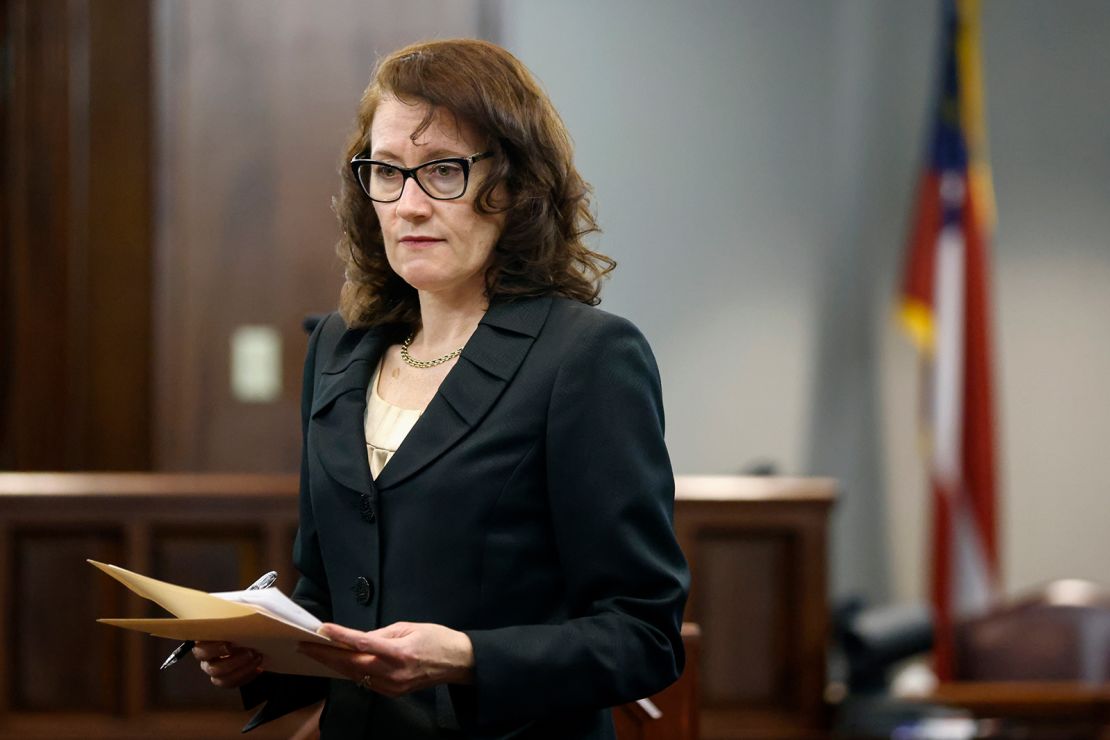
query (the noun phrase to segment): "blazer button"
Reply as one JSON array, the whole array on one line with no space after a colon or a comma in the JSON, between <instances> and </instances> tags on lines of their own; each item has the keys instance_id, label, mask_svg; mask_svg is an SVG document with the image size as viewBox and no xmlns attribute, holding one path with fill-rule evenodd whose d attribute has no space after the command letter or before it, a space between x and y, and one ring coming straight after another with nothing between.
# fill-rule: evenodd
<instances>
[{"instance_id":1,"label":"blazer button","mask_svg":"<svg viewBox=\"0 0 1110 740\"><path fill-rule=\"evenodd\" d=\"M376 519L376 513L373 504L373 497L368 493L363 493L360 498L360 515L366 522L373 523Z\"/></svg>"},{"instance_id":2,"label":"blazer button","mask_svg":"<svg viewBox=\"0 0 1110 740\"><path fill-rule=\"evenodd\" d=\"M363 577L358 577L352 589L355 594L356 601L363 605L367 605L372 601L374 590L372 583Z\"/></svg>"}]
</instances>

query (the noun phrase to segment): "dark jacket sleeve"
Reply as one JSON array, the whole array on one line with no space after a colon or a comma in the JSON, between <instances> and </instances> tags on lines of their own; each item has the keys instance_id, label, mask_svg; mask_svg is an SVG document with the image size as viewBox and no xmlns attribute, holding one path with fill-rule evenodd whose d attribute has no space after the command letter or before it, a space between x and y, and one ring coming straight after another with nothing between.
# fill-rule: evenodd
<instances>
[{"instance_id":1,"label":"dark jacket sleeve","mask_svg":"<svg viewBox=\"0 0 1110 740\"><path fill-rule=\"evenodd\" d=\"M673 532L674 478L664 440L664 420L659 375L652 352L640 332L628 321L602 314L585 333L576 337L556 376L550 401L546 434L547 482L551 522L565 581L570 617L564 623L527 625L469 631L475 654L474 685L452 689L453 701L461 723L487 727L521 722L570 711L607 707L649 696L676 680L685 665L680 630L690 574Z\"/></svg>"},{"instance_id":2,"label":"dark jacket sleeve","mask_svg":"<svg viewBox=\"0 0 1110 740\"><path fill-rule=\"evenodd\" d=\"M323 621L331 621L331 606L310 502L307 460L307 427L312 403L316 372L316 357L322 336L331 337L341 332L342 320L334 313L320 322L310 337L303 372L301 401L302 451L300 474L299 522L293 555L294 563L301 575L292 595L292 599ZM267 702L242 729L244 733L261 724L323 699L327 690L328 680L323 678L264 673L241 689L244 708L251 709L263 701Z\"/></svg>"}]
</instances>

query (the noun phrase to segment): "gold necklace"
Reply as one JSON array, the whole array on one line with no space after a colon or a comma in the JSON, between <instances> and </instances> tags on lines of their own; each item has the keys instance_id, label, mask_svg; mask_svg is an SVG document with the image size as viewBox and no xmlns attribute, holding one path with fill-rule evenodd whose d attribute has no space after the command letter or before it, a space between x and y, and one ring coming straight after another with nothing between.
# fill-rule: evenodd
<instances>
[{"instance_id":1,"label":"gold necklace","mask_svg":"<svg viewBox=\"0 0 1110 740\"><path fill-rule=\"evenodd\" d=\"M444 363L460 355L463 350L463 346L443 356L433 360L427 361L414 360L409 353L409 348L415 336L415 332L412 332L404 341L401 346L401 357L406 364L414 368L421 369L425 369L435 367Z\"/></svg>"}]
</instances>

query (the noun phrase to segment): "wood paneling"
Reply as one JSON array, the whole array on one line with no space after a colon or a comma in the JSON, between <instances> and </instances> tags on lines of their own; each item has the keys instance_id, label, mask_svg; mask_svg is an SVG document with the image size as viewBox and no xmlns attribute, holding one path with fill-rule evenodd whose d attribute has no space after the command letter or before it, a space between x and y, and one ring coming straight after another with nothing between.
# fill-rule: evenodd
<instances>
[{"instance_id":1,"label":"wood paneling","mask_svg":"<svg viewBox=\"0 0 1110 740\"><path fill-rule=\"evenodd\" d=\"M734 476L677 476L676 481L675 526L679 541L690 563L693 581L685 619L699 624L702 632L701 709L701 736L708 739L743 738L807 738L821 735L828 726L824 698L828 633L827 556L828 515L836 493L833 481L822 479L738 477Z\"/></svg>"},{"instance_id":2,"label":"wood paneling","mask_svg":"<svg viewBox=\"0 0 1110 740\"><path fill-rule=\"evenodd\" d=\"M143 0L7 0L2 7L7 84L3 109L3 186L0 190L0 220L4 249L0 257L0 338L4 369L0 379L0 465L9 469L144 469L150 464L150 90L149 5Z\"/></svg>"},{"instance_id":3,"label":"wood paneling","mask_svg":"<svg viewBox=\"0 0 1110 740\"><path fill-rule=\"evenodd\" d=\"M82 386L87 389L79 445L85 469L112 470L148 469L151 463L152 267L152 129L151 21L149 0L91 0L88 4L88 49L87 194L84 218L87 240L83 252L82 344L77 365L87 367Z\"/></svg>"},{"instance_id":4,"label":"wood paneling","mask_svg":"<svg viewBox=\"0 0 1110 740\"><path fill-rule=\"evenodd\" d=\"M299 458L299 381L306 342L300 323L304 316L336 307L343 269L333 250L339 231L329 204L338 187L338 170L359 100L377 57L418 38L486 35L489 14L480 0L445 3L434 0L335 0L307 3L297 0L192 0L188 2L156 1L159 114L157 317L157 468L165 470L293 471ZM230 395L228 342L235 327L248 324L273 325L282 335L282 393L273 403L240 403Z\"/></svg>"},{"instance_id":5,"label":"wood paneling","mask_svg":"<svg viewBox=\"0 0 1110 740\"><path fill-rule=\"evenodd\" d=\"M0 468L22 470L294 470L299 452L297 398L305 340L300 324L304 314L330 310L336 303L342 272L333 248L338 232L330 207L344 143L376 57L412 40L440 36L490 36L496 29L497 5L491 0L391 2L387 0L189 0L1 0L0 21L7 81L1 120L3 175L0 192ZM229 338L241 324L273 325L281 332L283 390L277 402L244 404L230 397Z\"/></svg>"},{"instance_id":6,"label":"wood paneling","mask_svg":"<svg viewBox=\"0 0 1110 740\"><path fill-rule=\"evenodd\" d=\"M707 532L697 545L699 600L691 612L698 614L704 628L711 636L713 651L707 652L703 670L705 678L704 700L707 706L726 706L739 702L777 704L789 695L787 666L796 663L791 640L794 612L791 593L781 587L791 572L789 536L748 532L740 539L733 530ZM736 588L742 578L743 588ZM751 598L757 593L763 598Z\"/></svg>"},{"instance_id":7,"label":"wood paneling","mask_svg":"<svg viewBox=\"0 0 1110 740\"><path fill-rule=\"evenodd\" d=\"M160 610L90 568L85 558L118 563L142 572L206 590L224 590L253 581L263 569L277 568L287 593L295 579L290 557L296 516L296 480L288 476L217 476L129 474L0 474L0 680L0 738L122 738L232 736L246 720L236 693L214 690L190 657L163 673L156 669L176 643L97 624L95 619L106 616L150 616ZM304 712L262 730L261 737L288 737L306 717Z\"/></svg>"},{"instance_id":8,"label":"wood paneling","mask_svg":"<svg viewBox=\"0 0 1110 740\"><path fill-rule=\"evenodd\" d=\"M265 559L264 535L258 527L239 524L230 528L223 528L218 525L164 526L151 531L151 566L147 574L159 579L211 592L231 590L234 584L248 585L271 567ZM218 706L233 710L240 707L239 696L229 692L215 692L202 673L192 670L158 670L157 659L146 664L146 680L151 692L151 702L154 706L177 709ZM158 654L168 654L176 645L175 641L159 640L152 643ZM151 602L146 602L151 617L169 616L165 611Z\"/></svg>"},{"instance_id":9,"label":"wood paneling","mask_svg":"<svg viewBox=\"0 0 1110 740\"><path fill-rule=\"evenodd\" d=\"M215 590L250 582L262 571L275 567L288 594L295 576L289 560L296 517L296 477L288 475L132 475L0 474L0 656L0 738L82 736L64 734L84 730L86 736L142 737L143 728L163 728L168 736L221 735L245 721L229 696L210 688L192 665L159 675L155 669L173 643L95 625L94 616L140 616L151 613L149 603L125 592L79 560L91 555L186 585ZM701 693L700 733L703 738L795 738L821 736L827 726L823 699L827 636L826 529L835 486L826 480L680 476L676 481L676 531L694 576L685 620L701 624L700 671L664 699L679 706ZM81 643L93 646L96 666L73 666L71 657ZM61 630L64 643L40 651L32 648ZM30 710L48 707L56 710L49 721ZM268 731L274 738L296 726L291 723ZM636 732L649 732L651 723L633 723ZM88 691L66 691L75 682Z\"/></svg>"},{"instance_id":10,"label":"wood paneling","mask_svg":"<svg viewBox=\"0 0 1110 740\"><path fill-rule=\"evenodd\" d=\"M62 0L45 0L40 3L13 0L4 4L5 34L10 85L3 112L5 123L4 160L5 200L3 206L5 281L3 288L6 386L2 389L5 413L0 422L0 464L7 468L64 467L70 460L66 438L56 422L67 418L69 383L66 359L70 356L67 314L71 279L67 273L72 205L67 185L71 180L69 152L71 103L68 72L71 43L68 4Z\"/></svg>"},{"instance_id":11,"label":"wood paneling","mask_svg":"<svg viewBox=\"0 0 1110 740\"><path fill-rule=\"evenodd\" d=\"M90 626L106 610L122 612L124 596L107 584L87 579L85 558L108 558L109 563L123 555L119 531L107 530L98 532L81 529L68 533L31 527L13 532L13 571L10 576L19 597L13 604L13 632L20 637L13 644L12 675L20 678L13 684L12 707L20 711L79 710L112 713L119 710L120 655L122 636L103 629L90 630Z\"/></svg>"}]
</instances>

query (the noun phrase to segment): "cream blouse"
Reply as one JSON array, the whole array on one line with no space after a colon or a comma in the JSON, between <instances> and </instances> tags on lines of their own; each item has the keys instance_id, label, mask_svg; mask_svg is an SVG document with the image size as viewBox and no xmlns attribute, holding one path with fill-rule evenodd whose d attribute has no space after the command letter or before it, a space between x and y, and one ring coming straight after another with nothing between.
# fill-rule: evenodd
<instances>
[{"instance_id":1,"label":"cream blouse","mask_svg":"<svg viewBox=\"0 0 1110 740\"><path fill-rule=\"evenodd\" d=\"M364 431L370 470L375 480L422 414L421 410L405 409L389 403L378 395L378 383L382 365L380 361L368 385L366 411L364 422Z\"/></svg>"}]
</instances>

